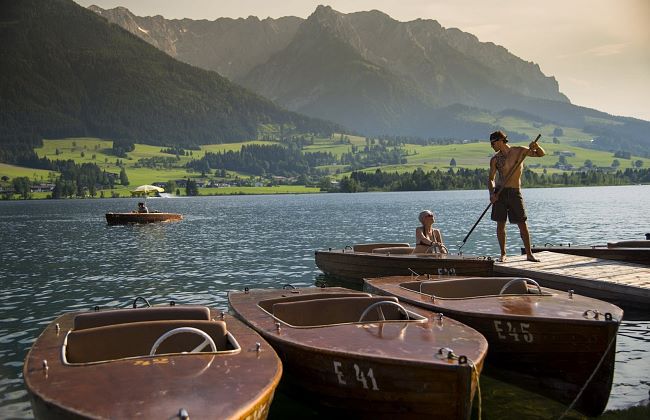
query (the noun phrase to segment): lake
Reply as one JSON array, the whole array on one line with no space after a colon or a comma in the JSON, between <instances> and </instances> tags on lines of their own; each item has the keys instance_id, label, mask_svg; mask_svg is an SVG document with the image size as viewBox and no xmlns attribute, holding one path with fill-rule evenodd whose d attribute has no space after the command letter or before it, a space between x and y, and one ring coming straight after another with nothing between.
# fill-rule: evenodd
<instances>
[{"instance_id":1,"label":"lake","mask_svg":"<svg viewBox=\"0 0 650 420\"><path fill-rule=\"evenodd\" d=\"M101 307L129 305L135 296L146 296L153 304L174 301L227 308L227 291L250 287L267 288L285 285L312 286L323 279L314 262L314 249L339 248L361 242L392 241L413 243L418 213L424 209L433 209L449 251L453 253L488 203L487 191L428 192L160 198L148 199L149 209L182 213L185 218L182 222L139 226L107 226L103 213L135 210L137 199L2 201L0 207L0 418L28 418L32 416L22 378L22 364L27 351L42 329L60 312ZM603 244L615 240L640 240L650 231L650 186L626 186L549 189L528 189L524 191L533 243ZM650 384L650 315L641 321L623 321L618 336L615 378L608 409L628 408L648 399ZM499 417L499 409L529 417L531 404L547 405L546 401L527 394L532 401L507 396L505 409L500 399L513 392L508 385L482 378L484 415ZM494 224L487 214L463 247L464 254L499 256ZM277 418L292 410L311 410L282 394L270 414ZM518 254L521 243L516 226L508 226L508 254ZM557 407L552 415L560 414L563 407Z\"/></svg>"}]
</instances>

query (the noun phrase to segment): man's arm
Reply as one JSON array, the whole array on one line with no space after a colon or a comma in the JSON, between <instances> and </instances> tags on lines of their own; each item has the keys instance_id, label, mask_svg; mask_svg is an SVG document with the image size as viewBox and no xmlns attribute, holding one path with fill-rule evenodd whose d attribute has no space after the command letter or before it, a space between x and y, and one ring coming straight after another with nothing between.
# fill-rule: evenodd
<instances>
[{"instance_id":1,"label":"man's arm","mask_svg":"<svg viewBox=\"0 0 650 420\"><path fill-rule=\"evenodd\" d=\"M497 198L495 194L495 180L497 171L496 162L496 156L493 156L490 161L489 175L488 180L488 188L490 196L490 200L493 204Z\"/></svg>"},{"instance_id":2,"label":"man's arm","mask_svg":"<svg viewBox=\"0 0 650 420\"><path fill-rule=\"evenodd\" d=\"M542 157L546 154L543 148L537 142L533 141L529 145L527 152L527 156L538 157Z\"/></svg>"}]
</instances>

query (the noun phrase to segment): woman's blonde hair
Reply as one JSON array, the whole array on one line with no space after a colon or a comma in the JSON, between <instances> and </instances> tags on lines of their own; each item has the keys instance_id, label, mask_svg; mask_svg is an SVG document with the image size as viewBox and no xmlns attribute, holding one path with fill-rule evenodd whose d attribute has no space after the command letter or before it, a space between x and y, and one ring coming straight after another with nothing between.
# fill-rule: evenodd
<instances>
[{"instance_id":1,"label":"woman's blonde hair","mask_svg":"<svg viewBox=\"0 0 650 420\"><path fill-rule=\"evenodd\" d=\"M435 217L432 211L428 210L423 210L425 211L420 212L418 218L421 224L424 224L424 218L429 215L433 216L435 219Z\"/></svg>"}]
</instances>

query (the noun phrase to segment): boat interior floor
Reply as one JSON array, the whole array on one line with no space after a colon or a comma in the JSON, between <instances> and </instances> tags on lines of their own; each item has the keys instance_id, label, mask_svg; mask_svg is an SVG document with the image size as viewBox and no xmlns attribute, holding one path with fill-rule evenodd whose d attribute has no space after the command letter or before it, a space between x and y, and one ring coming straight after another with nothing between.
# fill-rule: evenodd
<instances>
[{"instance_id":1,"label":"boat interior floor","mask_svg":"<svg viewBox=\"0 0 650 420\"><path fill-rule=\"evenodd\" d=\"M315 327L335 325L339 324L392 321L425 321L425 317L408 310L398 303L398 298L386 296L375 296L365 293L324 293L322 294L298 295L260 301L259 306L278 320L293 327Z\"/></svg>"}]
</instances>

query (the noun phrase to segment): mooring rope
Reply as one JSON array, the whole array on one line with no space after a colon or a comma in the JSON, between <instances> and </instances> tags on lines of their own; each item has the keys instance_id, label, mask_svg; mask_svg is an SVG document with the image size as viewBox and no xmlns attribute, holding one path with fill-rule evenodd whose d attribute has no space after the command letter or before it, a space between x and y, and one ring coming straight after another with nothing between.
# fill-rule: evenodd
<instances>
[{"instance_id":1,"label":"mooring rope","mask_svg":"<svg viewBox=\"0 0 650 420\"><path fill-rule=\"evenodd\" d=\"M480 384L480 375L478 371L478 369L472 360L468 358L468 365L469 363L472 369L472 374L476 376L476 377L478 404L477 411L478 409L478 420L481 420L482 416L482 400Z\"/></svg>"},{"instance_id":2,"label":"mooring rope","mask_svg":"<svg viewBox=\"0 0 650 420\"><path fill-rule=\"evenodd\" d=\"M606 350L597 364L596 367L587 380L574 399L568 407L557 420L561 420L572 410L574 406L581 397L583 393L600 368L605 358L608 354L617 337L617 334L614 334L608 345ZM619 327L620 327L621 320L616 320ZM617 327L616 331L618 331L618 327Z\"/></svg>"}]
</instances>

